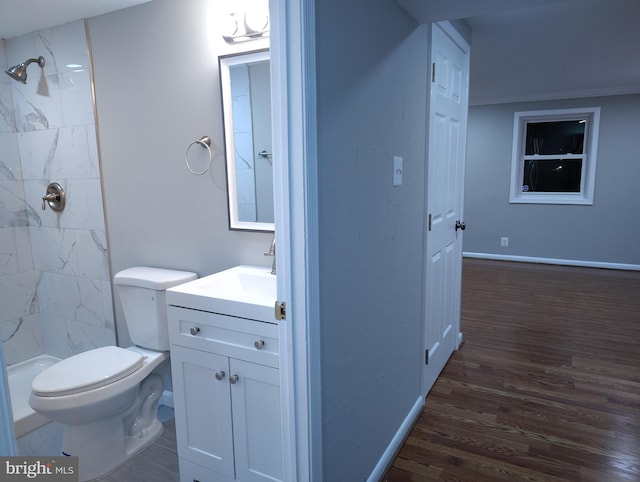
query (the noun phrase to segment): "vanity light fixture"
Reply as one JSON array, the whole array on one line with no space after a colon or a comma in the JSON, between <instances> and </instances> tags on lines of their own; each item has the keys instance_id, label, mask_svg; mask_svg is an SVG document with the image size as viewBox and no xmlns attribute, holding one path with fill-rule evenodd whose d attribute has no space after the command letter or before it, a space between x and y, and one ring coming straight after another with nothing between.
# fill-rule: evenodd
<instances>
[{"instance_id":1,"label":"vanity light fixture","mask_svg":"<svg viewBox=\"0 0 640 482\"><path fill-rule=\"evenodd\" d=\"M222 36L226 42L233 43L268 37L269 35L269 14L265 11L253 11L249 12L238 12L229 14L223 23L222 30Z\"/></svg>"}]
</instances>

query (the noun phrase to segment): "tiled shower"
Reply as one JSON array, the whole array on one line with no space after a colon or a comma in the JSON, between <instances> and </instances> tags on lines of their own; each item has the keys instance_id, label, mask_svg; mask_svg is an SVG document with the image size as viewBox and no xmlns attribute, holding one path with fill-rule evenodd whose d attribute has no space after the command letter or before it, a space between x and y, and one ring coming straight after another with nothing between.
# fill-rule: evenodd
<instances>
[{"instance_id":1,"label":"tiled shower","mask_svg":"<svg viewBox=\"0 0 640 482\"><path fill-rule=\"evenodd\" d=\"M115 332L93 101L85 23L80 20L0 42L0 66L2 70L42 55L46 63L42 70L35 62L29 66L26 86L0 74L0 335L3 345L6 365L12 365L44 353L63 358L92 348L115 343ZM42 211L42 198L50 181L63 185L67 196L65 209L58 214L47 207Z\"/></svg>"}]
</instances>

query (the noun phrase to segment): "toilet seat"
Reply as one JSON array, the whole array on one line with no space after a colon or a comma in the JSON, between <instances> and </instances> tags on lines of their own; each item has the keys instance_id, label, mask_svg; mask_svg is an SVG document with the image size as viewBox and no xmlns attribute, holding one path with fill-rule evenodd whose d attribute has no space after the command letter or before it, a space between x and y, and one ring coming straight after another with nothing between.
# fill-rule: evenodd
<instances>
[{"instance_id":1,"label":"toilet seat","mask_svg":"<svg viewBox=\"0 0 640 482\"><path fill-rule=\"evenodd\" d=\"M106 386L130 375L142 367L145 357L141 353L114 346L108 346L87 351L65 359L46 369L33 380L32 387L33 394L45 397L61 396L74 394Z\"/></svg>"}]
</instances>

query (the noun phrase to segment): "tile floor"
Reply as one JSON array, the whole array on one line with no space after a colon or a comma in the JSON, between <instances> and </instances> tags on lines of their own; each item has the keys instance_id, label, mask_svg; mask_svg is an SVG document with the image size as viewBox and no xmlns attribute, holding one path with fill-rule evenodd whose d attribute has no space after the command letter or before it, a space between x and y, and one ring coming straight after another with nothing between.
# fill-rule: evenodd
<instances>
[{"instance_id":1,"label":"tile floor","mask_svg":"<svg viewBox=\"0 0 640 482\"><path fill-rule=\"evenodd\" d=\"M178 460L173 409L160 405L158 415L164 426L164 430L161 436L150 446L123 465L109 474L96 480L102 482L179 482ZM19 455L29 456L54 455L61 455L62 425L52 422L19 438L17 442L17 450Z\"/></svg>"}]
</instances>

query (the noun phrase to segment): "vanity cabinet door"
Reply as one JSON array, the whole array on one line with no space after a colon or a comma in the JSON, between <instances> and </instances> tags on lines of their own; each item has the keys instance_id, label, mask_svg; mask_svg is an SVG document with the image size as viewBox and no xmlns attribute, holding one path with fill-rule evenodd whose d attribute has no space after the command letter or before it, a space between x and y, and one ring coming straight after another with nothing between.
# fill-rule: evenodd
<instances>
[{"instance_id":1,"label":"vanity cabinet door","mask_svg":"<svg viewBox=\"0 0 640 482\"><path fill-rule=\"evenodd\" d=\"M230 375L239 377L231 385L231 390L236 471L236 478L243 482L257 482L283 480L282 434L279 369L235 359L230 359Z\"/></svg>"},{"instance_id":2,"label":"vanity cabinet door","mask_svg":"<svg viewBox=\"0 0 640 482\"><path fill-rule=\"evenodd\" d=\"M180 457L223 474L234 479L234 460L233 437L229 375L229 361L227 357L173 345L171 349L171 363L173 384L177 441Z\"/></svg>"}]
</instances>

